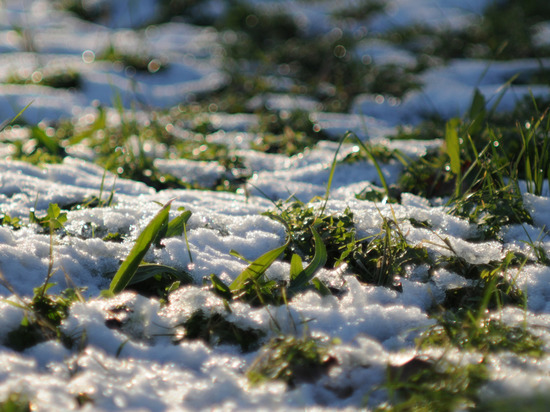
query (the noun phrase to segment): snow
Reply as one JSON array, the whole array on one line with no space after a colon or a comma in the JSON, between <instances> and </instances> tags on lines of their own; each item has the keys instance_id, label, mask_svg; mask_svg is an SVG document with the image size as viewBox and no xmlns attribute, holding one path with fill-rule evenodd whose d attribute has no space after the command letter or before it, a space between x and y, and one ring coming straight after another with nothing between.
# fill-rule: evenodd
<instances>
[{"instance_id":1,"label":"snow","mask_svg":"<svg viewBox=\"0 0 550 412\"><path fill-rule=\"evenodd\" d=\"M412 268L410 276L401 280L403 292L363 284L342 269L320 271L319 277L341 289L341 295L323 297L311 291L296 296L288 305L255 308L236 301L227 314L223 301L202 285L212 272L230 284L247 265L229 253L234 249L250 261L285 243L285 227L260 213L274 209L273 201L295 197L305 202L324 196L338 142L323 142L294 157L251 151L248 143L256 137L247 131L259 121L255 115L214 113L208 120L219 131L209 136L212 142L230 143L253 174L246 192L228 193L185 190L157 191L139 182L116 178L93 163L94 153L75 151L59 165L34 166L9 159L9 148L1 145L0 176L0 208L3 213L26 219L31 208L44 217L49 204L69 205L99 193L101 185L116 188L113 207L67 211L66 231L53 236L53 256L49 253L51 237L32 226L16 230L0 226L0 343L20 325L33 290L44 282L52 256L52 294L73 286L84 287L85 302L74 302L61 330L83 344L70 350L57 341L44 342L18 353L0 345L0 401L13 392L25 393L40 410L148 411L213 410L352 410L364 406L365 396L385 380L386 366L415 355L415 338L435 322L427 312L445 299L445 290L470 285L470 281L444 268L430 274L425 267ZM109 7L111 12L100 24L87 23L65 12L54 10L49 0L19 1L7 0L0 13L0 82L10 75L71 68L81 73L82 89L66 90L33 85L0 85L0 120L11 118L32 100L22 117L29 124L66 118L85 123L88 115L93 118L98 102L109 107L118 95L127 108L137 104L136 117L147 108L169 108L198 94L215 91L227 83L220 57L220 35L216 31L179 22L160 24L139 32L131 30L151 22L159 3L151 0L83 1L86 7ZM421 76L422 88L406 94L401 101L378 95L359 95L349 113L321 113L317 99L280 93L257 96L248 104L278 110L304 109L335 140L351 129L362 139L396 148L413 158L443 142L387 141L398 125L418 123L424 116L461 117L468 108L476 88L492 103L503 95L496 109L509 111L524 95L546 96L550 88L543 85L502 86L517 72L524 76L550 64L546 58L500 62L458 60L426 70ZM358 236L378 235L383 217L396 220L409 243L424 246L435 257L458 255L474 265L502 259L508 249L532 253L527 242L534 240L549 254L550 197L525 194L526 206L533 217L533 225L504 227L503 241L471 242L474 226L419 197L404 192L401 205L358 201L354 194L382 183L372 163L338 164L325 210L339 214L348 206L353 212ZM198 309L223 315L238 326L264 331L263 344L281 332L340 340L330 351L338 364L315 383L301 383L291 390L278 381L251 387L245 375L259 352L244 353L232 345L210 346L201 341L171 342L178 329ZM167 303L126 291L109 300L99 297L140 233L162 205L172 200L172 218L180 206L194 212L187 225L188 235L163 240L163 247L150 250L144 259L188 271L194 281L171 294ZM473 22L489 1L431 1L393 0L369 22L369 30L379 32L420 22L436 27L460 28ZM491 378L484 396L514 393L529 395L550 390L549 356L535 362L509 354L490 357ZM550 268L542 265L528 265L507 274L528 297L526 311L506 307L500 314L507 324L526 322L533 330L550 325ZM208 186L225 174L218 162L198 162L182 159L155 159L155 167L182 180ZM133 73L112 62L102 62L97 57L111 44L167 61L167 68L156 73ZM331 30L331 2L284 2L306 32ZM365 42L354 52L360 58L368 55L377 64L413 65L415 56L378 40ZM277 261L267 272L271 278L289 280L290 264ZM380 166L388 184L393 184L403 167L396 162ZM112 231L125 236L122 244L101 240ZM223 13L223 2L209 1L207 13ZM357 149L349 140L338 153L338 160ZM412 227L409 218L430 223L431 230ZM92 400L81 408L75 398L84 394ZM537 35L543 42L548 24L539 24ZM18 26L29 33L31 45L15 31ZM249 1L259 7L273 7L270 1ZM117 123L117 112L109 110L109 122ZM383 401L383 395L374 392L370 402ZM117 329L108 326L113 318L123 325ZM549 332L540 333L550 346Z\"/></svg>"}]
</instances>

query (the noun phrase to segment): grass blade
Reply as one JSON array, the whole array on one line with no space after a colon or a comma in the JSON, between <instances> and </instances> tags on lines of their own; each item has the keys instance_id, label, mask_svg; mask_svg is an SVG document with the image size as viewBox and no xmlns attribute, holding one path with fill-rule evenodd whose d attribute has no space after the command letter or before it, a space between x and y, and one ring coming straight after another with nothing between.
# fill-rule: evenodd
<instances>
[{"instance_id":1,"label":"grass blade","mask_svg":"<svg viewBox=\"0 0 550 412\"><path fill-rule=\"evenodd\" d=\"M461 169L460 158L460 145L457 130L460 121L457 119L452 119L447 122L446 127L445 135L446 147L447 153L450 159L451 170L454 174L458 176L458 180L460 180L460 173Z\"/></svg>"},{"instance_id":2,"label":"grass blade","mask_svg":"<svg viewBox=\"0 0 550 412\"><path fill-rule=\"evenodd\" d=\"M357 142L365 152L374 165L387 197L390 199L390 194L389 187L383 174L378 162L367 146L355 135L354 134L355 139Z\"/></svg>"},{"instance_id":3,"label":"grass blade","mask_svg":"<svg viewBox=\"0 0 550 412\"><path fill-rule=\"evenodd\" d=\"M290 238L289 236L284 245L267 252L252 262L229 286L230 290L234 291L242 288L247 280L252 279L258 279L271 265L284 251L290 243Z\"/></svg>"},{"instance_id":4,"label":"grass blade","mask_svg":"<svg viewBox=\"0 0 550 412\"><path fill-rule=\"evenodd\" d=\"M191 276L185 272L174 268L169 266L158 264L140 264L137 269L134 275L131 279L128 285L131 285L139 283L151 278L157 275L169 275L175 278L184 284L192 283L193 280Z\"/></svg>"},{"instance_id":5,"label":"grass blade","mask_svg":"<svg viewBox=\"0 0 550 412\"><path fill-rule=\"evenodd\" d=\"M340 150L344 142L352 132L346 132L346 134L342 137L340 141L337 149L334 155L327 184L324 200L324 202L321 208L319 216L323 214L325 209L328 202L329 197L333 178L335 171L337 163L337 157Z\"/></svg>"},{"instance_id":6,"label":"grass blade","mask_svg":"<svg viewBox=\"0 0 550 412\"><path fill-rule=\"evenodd\" d=\"M13 122L23 114L34 101L34 99L30 102L22 109L12 118L11 119L7 119L0 124L0 131L1 131L8 125Z\"/></svg>"},{"instance_id":7,"label":"grass blade","mask_svg":"<svg viewBox=\"0 0 550 412\"><path fill-rule=\"evenodd\" d=\"M291 281L292 281L298 277L303 271L303 264L302 260L300 256L296 254L293 254L291 259L290 276Z\"/></svg>"},{"instance_id":8,"label":"grass blade","mask_svg":"<svg viewBox=\"0 0 550 412\"><path fill-rule=\"evenodd\" d=\"M179 216L175 218L168 223L167 230L165 236L167 238L176 236L180 236L184 233L184 229L185 225L191 216L192 212L188 210L182 212Z\"/></svg>"},{"instance_id":9,"label":"grass blade","mask_svg":"<svg viewBox=\"0 0 550 412\"><path fill-rule=\"evenodd\" d=\"M311 230L314 237L315 245L315 253L313 258L309 265L297 276L293 279L291 279L289 290L292 293L298 292L307 286L307 285L315 275L318 269L324 266L328 258L326 248L321 237L313 226Z\"/></svg>"},{"instance_id":10,"label":"grass blade","mask_svg":"<svg viewBox=\"0 0 550 412\"><path fill-rule=\"evenodd\" d=\"M161 229L166 223L168 219L171 204L171 200L159 211L138 237L132 249L116 273L109 287L108 294L112 295L120 293L132 280L143 258Z\"/></svg>"}]
</instances>

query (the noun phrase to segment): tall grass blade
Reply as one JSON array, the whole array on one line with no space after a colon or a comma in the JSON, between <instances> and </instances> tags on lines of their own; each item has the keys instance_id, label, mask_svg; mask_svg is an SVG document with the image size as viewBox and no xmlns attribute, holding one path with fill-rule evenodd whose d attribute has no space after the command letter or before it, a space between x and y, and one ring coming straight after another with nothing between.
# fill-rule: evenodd
<instances>
[{"instance_id":1,"label":"tall grass blade","mask_svg":"<svg viewBox=\"0 0 550 412\"><path fill-rule=\"evenodd\" d=\"M366 153L369 158L373 163L377 171L380 180L385 192L386 195L389 199L390 195L389 186L388 186L385 178L382 172L378 162L367 146L360 140L358 136L354 135L356 141Z\"/></svg>"},{"instance_id":2,"label":"tall grass blade","mask_svg":"<svg viewBox=\"0 0 550 412\"><path fill-rule=\"evenodd\" d=\"M447 153L450 159L450 164L451 170L458 178L460 180L461 167L460 154L460 144L457 129L460 123L460 120L455 118L450 120L446 124L445 137Z\"/></svg>"},{"instance_id":3,"label":"tall grass blade","mask_svg":"<svg viewBox=\"0 0 550 412\"><path fill-rule=\"evenodd\" d=\"M108 294L113 295L120 293L132 280L143 258L160 231L167 223L170 209L172 201L170 201L159 211L138 237L132 249L116 273L109 287Z\"/></svg>"},{"instance_id":4,"label":"tall grass blade","mask_svg":"<svg viewBox=\"0 0 550 412\"><path fill-rule=\"evenodd\" d=\"M340 150L342 145L346 139L350 136L351 132L348 131L340 140L338 147L334 155L328 180L325 194L323 206L322 206L320 211L319 216L322 216L326 207L329 198L331 186L337 163L337 156Z\"/></svg>"}]
</instances>

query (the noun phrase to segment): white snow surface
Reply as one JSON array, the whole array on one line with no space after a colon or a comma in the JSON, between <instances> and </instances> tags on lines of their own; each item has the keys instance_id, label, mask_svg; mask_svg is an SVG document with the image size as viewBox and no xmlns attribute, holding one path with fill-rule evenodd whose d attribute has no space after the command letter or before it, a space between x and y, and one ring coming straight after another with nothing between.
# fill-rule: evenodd
<instances>
[{"instance_id":1,"label":"white snow surface","mask_svg":"<svg viewBox=\"0 0 550 412\"><path fill-rule=\"evenodd\" d=\"M56 294L68 287L85 287L84 301L73 304L61 330L83 344L81 348L66 349L60 342L49 341L19 352L0 345L0 401L13 392L25 393L39 410L150 411L215 410L353 410L365 406L365 396L384 380L387 364L402 363L416 354L415 338L435 321L428 316L428 309L444 300L446 290L468 285L469 281L445 269L429 275L421 266L401 281L403 292L363 284L342 269L320 271L319 277L339 286L341 295L323 297L311 291L297 296L287 306L255 308L236 301L228 315L222 300L203 287L203 279L214 273L227 283L233 281L247 265L229 252L235 250L251 260L285 243L285 227L260 213L274 209L273 201L293 196L305 202L324 196L338 143L327 141L291 158L248 150L252 136L245 131L258 120L253 115L226 115L213 113L211 123L221 130L209 137L236 148L253 174L247 189L236 194L186 190L156 191L142 183L117 178L113 207L69 211L65 229L53 237L53 256L50 252L50 237L35 226L15 230L0 226L0 344L20 325L25 313L21 306L44 281L52 258L54 287L48 291ZM196 94L216 90L227 82L222 70L218 32L177 22L151 27L138 34L130 29L148 24L158 5L154 0L83 1L89 7L108 6L111 11L101 25L85 22L54 8L49 0L3 1L0 14L0 82L12 75L71 68L81 73L81 90L62 90L33 85L0 85L0 120L12 117L32 99L33 103L21 116L30 123L83 116L99 104L111 105L117 95L127 107L137 103L139 109L174 106ZM390 142L383 139L401 124L415 124L427 113L449 118L464 114L477 87L491 104L503 93L497 110L509 110L523 95L549 95L548 86L501 86L517 73L529 74L550 62L529 60L502 62L461 60L428 70L422 77L423 87L397 102L371 95L357 97L350 114L313 113L311 117L336 138L351 128L359 137L393 145L414 158L440 142ZM534 219L533 225L506 227L503 242L470 242L473 226L416 196L404 193L401 206L356 200L355 193L381 183L374 165L365 162L337 166L326 211L336 214L351 208L359 237L379 234L383 217L396 219L409 243L425 246L434 257L451 255L447 243L469 263L478 264L502 259L508 249L531 253L525 242L535 240L549 253L550 197L526 194L526 204ZM260 352L243 353L234 345L209 346L201 341L173 342L171 338L196 309L221 314L240 327L262 330L265 343L280 332L341 340L329 349L337 364L314 383L301 383L291 390L278 381L251 387L245 374ZM115 177L89 161L94 155L83 151L57 165L34 166L9 159L10 149L2 143L0 167L0 210L11 216L26 219L31 209L43 217L50 203L69 206L112 186ZM127 291L111 299L99 298L139 234L163 204L171 201L173 218L180 206L194 212L187 225L187 240L181 235L163 241L162 247L150 249L144 260L188 271L194 282L172 293L167 304ZM464 27L479 15L488 1L388 0L386 10L371 21L370 30L379 31L420 22L435 26ZM548 356L534 362L507 354L490 356L490 380L485 395L546 393L550 388ZM529 265L510 275L528 296L527 311L506 308L498 315L508 324L528 323L550 346L550 270L547 266ZM95 60L112 43L166 61L167 68L157 73L130 73L115 64ZM216 163L156 159L158 169L183 180L208 185L223 176L224 170ZM297 16L305 31L329 31L331 2L275 2ZM410 64L412 57L379 41L365 44L356 52L383 64ZM318 109L315 99L282 95L258 96L258 101L277 109ZM277 261L266 274L274 279L289 279L290 264ZM389 184L394 183L402 165L394 162L381 167ZM124 235L122 244L101 240L110 231ZM431 230L413 227L410 218L430 223ZM341 158L357 148L347 143L338 154ZM220 12L219 2L209 1L209 13ZM76 398L85 394L92 402L80 407ZM259 7L272 7L271 1L249 1ZM28 32L32 45L17 33L19 28ZM541 43L548 24L538 27ZM114 315L122 327L108 327ZM374 392L370 403L384 396Z\"/></svg>"}]
</instances>

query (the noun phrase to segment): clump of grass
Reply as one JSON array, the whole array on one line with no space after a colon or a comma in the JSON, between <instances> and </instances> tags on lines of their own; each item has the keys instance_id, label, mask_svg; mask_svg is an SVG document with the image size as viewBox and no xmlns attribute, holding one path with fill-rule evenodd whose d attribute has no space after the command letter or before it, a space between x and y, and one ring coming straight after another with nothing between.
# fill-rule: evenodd
<instances>
[{"instance_id":1,"label":"clump of grass","mask_svg":"<svg viewBox=\"0 0 550 412\"><path fill-rule=\"evenodd\" d=\"M457 308L466 308L478 311L480 307L484 305L491 309L497 309L509 304L525 308L526 298L522 291L514 285L513 279L509 278L508 271L513 268L520 269L526 264L527 259L512 252L508 252L502 261L490 262L486 264L471 264L455 254L455 257L440 258L438 264L449 270L475 282L473 286L451 289L446 290L446 298L443 306L448 309Z\"/></svg>"},{"instance_id":2,"label":"clump of grass","mask_svg":"<svg viewBox=\"0 0 550 412\"><path fill-rule=\"evenodd\" d=\"M445 145L442 149L430 152L417 160L409 163L399 180L400 191L406 191L427 197L448 197L451 213L466 218L478 226L479 239L497 239L503 226L513 224L532 223L532 218L524 206L518 181L520 177L518 172L524 166L530 187L542 189L544 178L548 173L547 139L539 140L534 138L544 116L533 126L534 134L524 134L520 129L516 129L516 141L521 141L523 146L516 151L514 147L507 147L510 139L501 140L503 133L509 134L509 130L491 126L489 122L490 113L485 109L485 100L480 93L476 91L468 115L469 121L454 119L447 122L445 129ZM537 170L533 170L533 164L537 164ZM523 136L522 141L518 137Z\"/></svg>"},{"instance_id":3,"label":"clump of grass","mask_svg":"<svg viewBox=\"0 0 550 412\"><path fill-rule=\"evenodd\" d=\"M335 361L329 354L330 347L326 342L310 337L297 338L293 336L278 336L263 347L260 354L251 366L247 372L247 377L252 384L258 384L265 381L280 380L292 387L301 382L313 382L321 377Z\"/></svg>"},{"instance_id":4,"label":"clump of grass","mask_svg":"<svg viewBox=\"0 0 550 412\"><path fill-rule=\"evenodd\" d=\"M376 14L383 11L386 6L385 2L378 0L361 0L350 5L345 8L335 10L332 14L335 18L340 19L350 19L363 21Z\"/></svg>"},{"instance_id":5,"label":"clump of grass","mask_svg":"<svg viewBox=\"0 0 550 412\"><path fill-rule=\"evenodd\" d=\"M388 380L384 387L388 392L389 402L378 407L376 411L402 411L419 410L449 412L459 409L475 407L479 401L478 393L480 388L489 378L485 363L471 364L463 366L456 365L443 359L435 360L428 358L416 357L401 366L388 366Z\"/></svg>"},{"instance_id":6,"label":"clump of grass","mask_svg":"<svg viewBox=\"0 0 550 412\"><path fill-rule=\"evenodd\" d=\"M265 113L260 115L260 121L257 132L260 135L250 144L252 149L268 153L278 153L290 156L303 152L306 148L310 148L316 144L319 140L328 140L328 136L324 133L319 125L311 120L311 116L307 112L299 110L289 112L287 111L280 111L276 113Z\"/></svg>"},{"instance_id":7,"label":"clump of grass","mask_svg":"<svg viewBox=\"0 0 550 412\"><path fill-rule=\"evenodd\" d=\"M351 271L363 282L376 285L389 287L402 292L401 284L398 279L399 276L405 276L407 267L416 264L428 263L432 266L432 261L425 247L414 247L408 244L398 225L393 221L383 217L382 230L380 234L367 241L358 243L347 259Z\"/></svg>"},{"instance_id":8,"label":"clump of grass","mask_svg":"<svg viewBox=\"0 0 550 412\"><path fill-rule=\"evenodd\" d=\"M431 150L419 159L408 164L398 180L398 185L401 191L412 193L430 199L436 197L448 196L452 194L455 187L455 182L452 175L446 169L449 161L447 157L438 150Z\"/></svg>"},{"instance_id":9,"label":"clump of grass","mask_svg":"<svg viewBox=\"0 0 550 412\"><path fill-rule=\"evenodd\" d=\"M399 159L401 156L399 151L389 149L388 147L381 144L364 144L368 149L368 153L359 146L354 147L352 152L347 155L341 162L345 164L353 164L357 162L370 161L372 156L378 161L382 163L388 163L394 159Z\"/></svg>"},{"instance_id":10,"label":"clump of grass","mask_svg":"<svg viewBox=\"0 0 550 412\"><path fill-rule=\"evenodd\" d=\"M355 38L336 29L327 34L305 37L293 17L285 13L282 9L270 11L243 5L231 9L224 20L217 23L220 30L228 29L233 31L235 39L226 43L226 66L230 75L238 77L245 63L254 71L255 75L264 75L289 78L296 83L292 93L309 94L319 99L324 104L324 110L335 111L347 111L354 96L369 89L364 76L369 69L352 55L356 42ZM241 83L252 85L250 81Z\"/></svg>"},{"instance_id":11,"label":"clump of grass","mask_svg":"<svg viewBox=\"0 0 550 412\"><path fill-rule=\"evenodd\" d=\"M45 283L44 285L34 289L34 295L30 303L13 304L25 310L25 315L21 323L18 328L9 332L3 344L6 346L18 351L22 351L39 343L52 339L56 339L60 341L68 347L72 346L72 341L71 337L63 333L59 328L61 321L67 317L71 304L76 301L82 300L81 291L74 289L66 289L58 296L50 295L45 292L55 284L50 283Z\"/></svg>"},{"instance_id":12,"label":"clump of grass","mask_svg":"<svg viewBox=\"0 0 550 412\"><path fill-rule=\"evenodd\" d=\"M6 213L0 213L0 225L5 227L9 227L13 229L14 230L19 230L22 226L22 224L20 218L16 217L12 217L12 216Z\"/></svg>"},{"instance_id":13,"label":"clump of grass","mask_svg":"<svg viewBox=\"0 0 550 412\"><path fill-rule=\"evenodd\" d=\"M266 10L262 10L244 3L239 2L224 16L223 20L218 23L218 27L222 29L237 30L244 34L247 42L250 48L242 49L240 53L249 53L253 55L263 49L271 48L278 44L295 38L300 32L297 23L293 17L285 13L282 9Z\"/></svg>"},{"instance_id":14,"label":"clump of grass","mask_svg":"<svg viewBox=\"0 0 550 412\"><path fill-rule=\"evenodd\" d=\"M501 228L505 225L527 223L532 223L532 219L529 213L525 208L520 190L516 182L505 182L503 168L495 167L495 158L480 158L479 162L485 170L479 174L470 189L461 197L456 199L451 209L452 214L466 218L471 222L477 224L480 239L494 239L498 238Z\"/></svg>"},{"instance_id":15,"label":"clump of grass","mask_svg":"<svg viewBox=\"0 0 550 412\"><path fill-rule=\"evenodd\" d=\"M547 20L550 16L550 8L545 4L544 6L535 0L524 1L516 0L508 0L501 2L488 4L481 17L477 22L459 30L446 28L430 28L420 24L415 26L396 29L386 34L387 39L404 46L420 56L438 57L443 59L464 58L472 58L497 59L505 60L532 57L544 57L547 52L546 48L537 46L533 41L533 27L536 23Z\"/></svg>"},{"instance_id":16,"label":"clump of grass","mask_svg":"<svg viewBox=\"0 0 550 412\"><path fill-rule=\"evenodd\" d=\"M543 355L543 341L529 332L525 326L507 326L497 318L490 315L489 310L498 310L507 304L518 304L525 308L526 297L507 279L506 271L515 265L523 266L525 260L518 262L518 258L511 252L499 263L493 262L480 268L476 265L464 265L464 262L455 262L466 270L460 273L472 279L478 279L474 287L447 290L447 299L441 308L442 312L436 315L437 324L429 329L418 341L420 348L426 348L432 346L453 346L461 350L474 350L485 354L506 351L510 351L517 354L538 357Z\"/></svg>"},{"instance_id":17,"label":"clump of grass","mask_svg":"<svg viewBox=\"0 0 550 412\"><path fill-rule=\"evenodd\" d=\"M295 295L309 288L316 290L323 295L331 293L323 282L314 277L319 268L323 267L327 259L327 251L322 239L312 226L310 229L314 238L315 246L315 253L307 267L304 269L301 257L296 254L292 254L289 282L278 282L268 279L265 273L275 260L280 257L289 246L290 242L290 236L284 245L267 252L251 263L236 251L232 251L233 255L241 258L249 263L248 267L228 286L214 274L210 275L214 292L227 300L238 299L245 301L252 305L285 304Z\"/></svg>"},{"instance_id":18,"label":"clump of grass","mask_svg":"<svg viewBox=\"0 0 550 412\"><path fill-rule=\"evenodd\" d=\"M420 338L419 348L427 348L433 346L447 347L453 346L461 350L473 350L485 353L492 353L508 351L521 355L536 357L541 357L544 353L542 340L529 332L524 326L507 326L498 319L474 316L471 312L457 314L449 311L444 318L439 321L438 325L431 328Z\"/></svg>"},{"instance_id":19,"label":"clump of grass","mask_svg":"<svg viewBox=\"0 0 550 412\"><path fill-rule=\"evenodd\" d=\"M100 21L109 14L109 10L107 4L103 2L90 2L82 0L60 0L56 2L59 7L72 13L79 17L79 18L87 21L96 22Z\"/></svg>"},{"instance_id":20,"label":"clump of grass","mask_svg":"<svg viewBox=\"0 0 550 412\"><path fill-rule=\"evenodd\" d=\"M522 148L516 164L520 167L520 163L523 163L524 167L522 171L527 184L527 190L539 196L543 194L544 181L550 182L550 117L547 116L549 110L548 108L538 117L533 119L524 125L518 124L518 130L522 140Z\"/></svg>"},{"instance_id":21,"label":"clump of grass","mask_svg":"<svg viewBox=\"0 0 550 412\"><path fill-rule=\"evenodd\" d=\"M315 239L309 227L313 226L319 234L327 251L327 259L326 266L331 269L341 263L349 252L345 247L355 244L355 230L353 220L353 214L348 207L341 215L330 215L320 214L315 208L300 201L296 201L286 204L280 201L276 204L277 210L272 212L266 212L265 215L276 220L282 221L287 225L290 238L290 245L285 257L290 260L292 254L298 254L306 259L312 259L315 252Z\"/></svg>"},{"instance_id":22,"label":"clump of grass","mask_svg":"<svg viewBox=\"0 0 550 412\"><path fill-rule=\"evenodd\" d=\"M34 126L29 129L30 135L28 140L14 140L9 142L15 150L12 156L13 159L21 160L33 164L52 164L61 163L66 154L65 148L62 143L51 131L38 126Z\"/></svg>"},{"instance_id":23,"label":"clump of grass","mask_svg":"<svg viewBox=\"0 0 550 412\"><path fill-rule=\"evenodd\" d=\"M105 171L103 175L98 195L94 195L88 196L81 201L65 205L63 209L72 210L81 210L85 209L96 208L111 207L113 204L115 192L116 179L117 178L113 179L113 184L110 190L109 195L106 200L103 197L105 179L107 172Z\"/></svg>"},{"instance_id":24,"label":"clump of grass","mask_svg":"<svg viewBox=\"0 0 550 412\"><path fill-rule=\"evenodd\" d=\"M185 330L183 337L179 338L175 343L185 340L194 340L199 339L211 345L221 345L225 344L232 345L238 345L244 353L258 349L259 341L264 335L263 331L249 328L242 328L229 321L222 315L218 313L207 314L202 310L197 310L191 315L189 319L182 324Z\"/></svg>"},{"instance_id":25,"label":"clump of grass","mask_svg":"<svg viewBox=\"0 0 550 412\"><path fill-rule=\"evenodd\" d=\"M75 129L74 126L66 123L59 125L55 134L67 136L63 144L69 146L85 143L94 150L96 163L119 176L140 181L158 190L173 188L208 189L212 190L235 191L245 182L249 175L241 157L234 154L227 146L209 141L203 134L187 132L187 138L177 137L172 133L175 124L183 128L188 126L182 117L190 115L187 111L173 110L168 113L152 113L146 122L138 122L134 116L129 116L119 103L118 109L121 122L113 124L107 121L107 110L99 108L98 115L92 123ZM211 187L204 187L195 183L183 181L169 174L162 174L155 165L153 154L149 153L152 147L157 148L165 158L183 158L193 160L216 161L226 170ZM193 117L198 117L201 113L193 113Z\"/></svg>"},{"instance_id":26,"label":"clump of grass","mask_svg":"<svg viewBox=\"0 0 550 412\"><path fill-rule=\"evenodd\" d=\"M0 402L0 411L5 412L31 412L32 409L31 406L34 406L29 400L27 396L21 393L17 392L13 392L8 395L6 399Z\"/></svg>"},{"instance_id":27,"label":"clump of grass","mask_svg":"<svg viewBox=\"0 0 550 412\"><path fill-rule=\"evenodd\" d=\"M307 231L310 226L315 228L318 232L326 249L327 259L325 264L326 268L335 268L343 263L347 263L350 271L365 283L390 287L401 291L400 284L396 277L405 275L407 265L423 263L432 263L427 251L424 247L414 247L409 245L399 227L394 221L384 218L380 235L364 239L357 239L351 210L346 209L342 215L325 215L316 211L313 207L296 200L285 207L279 202L277 212L269 212L265 215L283 222L288 228L290 244L286 255L287 259L295 253L311 260L315 249L313 245L314 238Z\"/></svg>"},{"instance_id":28,"label":"clump of grass","mask_svg":"<svg viewBox=\"0 0 550 412\"><path fill-rule=\"evenodd\" d=\"M141 263L125 290L131 290L136 292L145 297L158 297L162 305L168 301L168 295L183 285L192 283L194 279L185 271L176 269L167 265Z\"/></svg>"},{"instance_id":29,"label":"clump of grass","mask_svg":"<svg viewBox=\"0 0 550 412\"><path fill-rule=\"evenodd\" d=\"M33 84L55 88L75 89L79 89L81 85L81 78L79 73L73 70L50 72L45 72L39 69L26 76L22 76L19 74L13 74L6 79L6 83L13 84Z\"/></svg>"},{"instance_id":30,"label":"clump of grass","mask_svg":"<svg viewBox=\"0 0 550 412\"><path fill-rule=\"evenodd\" d=\"M143 281L146 286L145 290L149 293L160 288L162 296L167 291L172 291L174 279L182 283L191 283L192 279L187 273L167 266L161 265L144 264L142 260L152 245L159 246L162 239L185 234L186 223L191 215L191 211L185 211L175 218L169 221L170 202L161 208L140 234L130 252L114 275L108 290L101 292L104 297L111 297L119 293L130 285L140 289L139 283L143 288ZM193 257L188 249L191 262Z\"/></svg>"},{"instance_id":31,"label":"clump of grass","mask_svg":"<svg viewBox=\"0 0 550 412\"><path fill-rule=\"evenodd\" d=\"M363 80L369 93L376 94L380 94L384 96L392 98L397 102L409 91L416 90L421 87L421 82L417 79L416 69L408 68L393 64L377 65L370 62L367 66L367 72Z\"/></svg>"},{"instance_id":32,"label":"clump of grass","mask_svg":"<svg viewBox=\"0 0 550 412\"><path fill-rule=\"evenodd\" d=\"M111 44L104 52L97 55L97 60L104 60L119 64L126 68L130 68L142 73L155 73L163 70L167 68L167 63L163 62L162 60L146 54L140 54L136 53L134 54L126 53L116 48Z\"/></svg>"},{"instance_id":33,"label":"clump of grass","mask_svg":"<svg viewBox=\"0 0 550 412\"><path fill-rule=\"evenodd\" d=\"M445 121L435 115L435 117L424 119L417 125L413 127L409 126L398 125L397 130L395 135L391 136L391 140L428 140L443 139L445 134Z\"/></svg>"}]
</instances>

